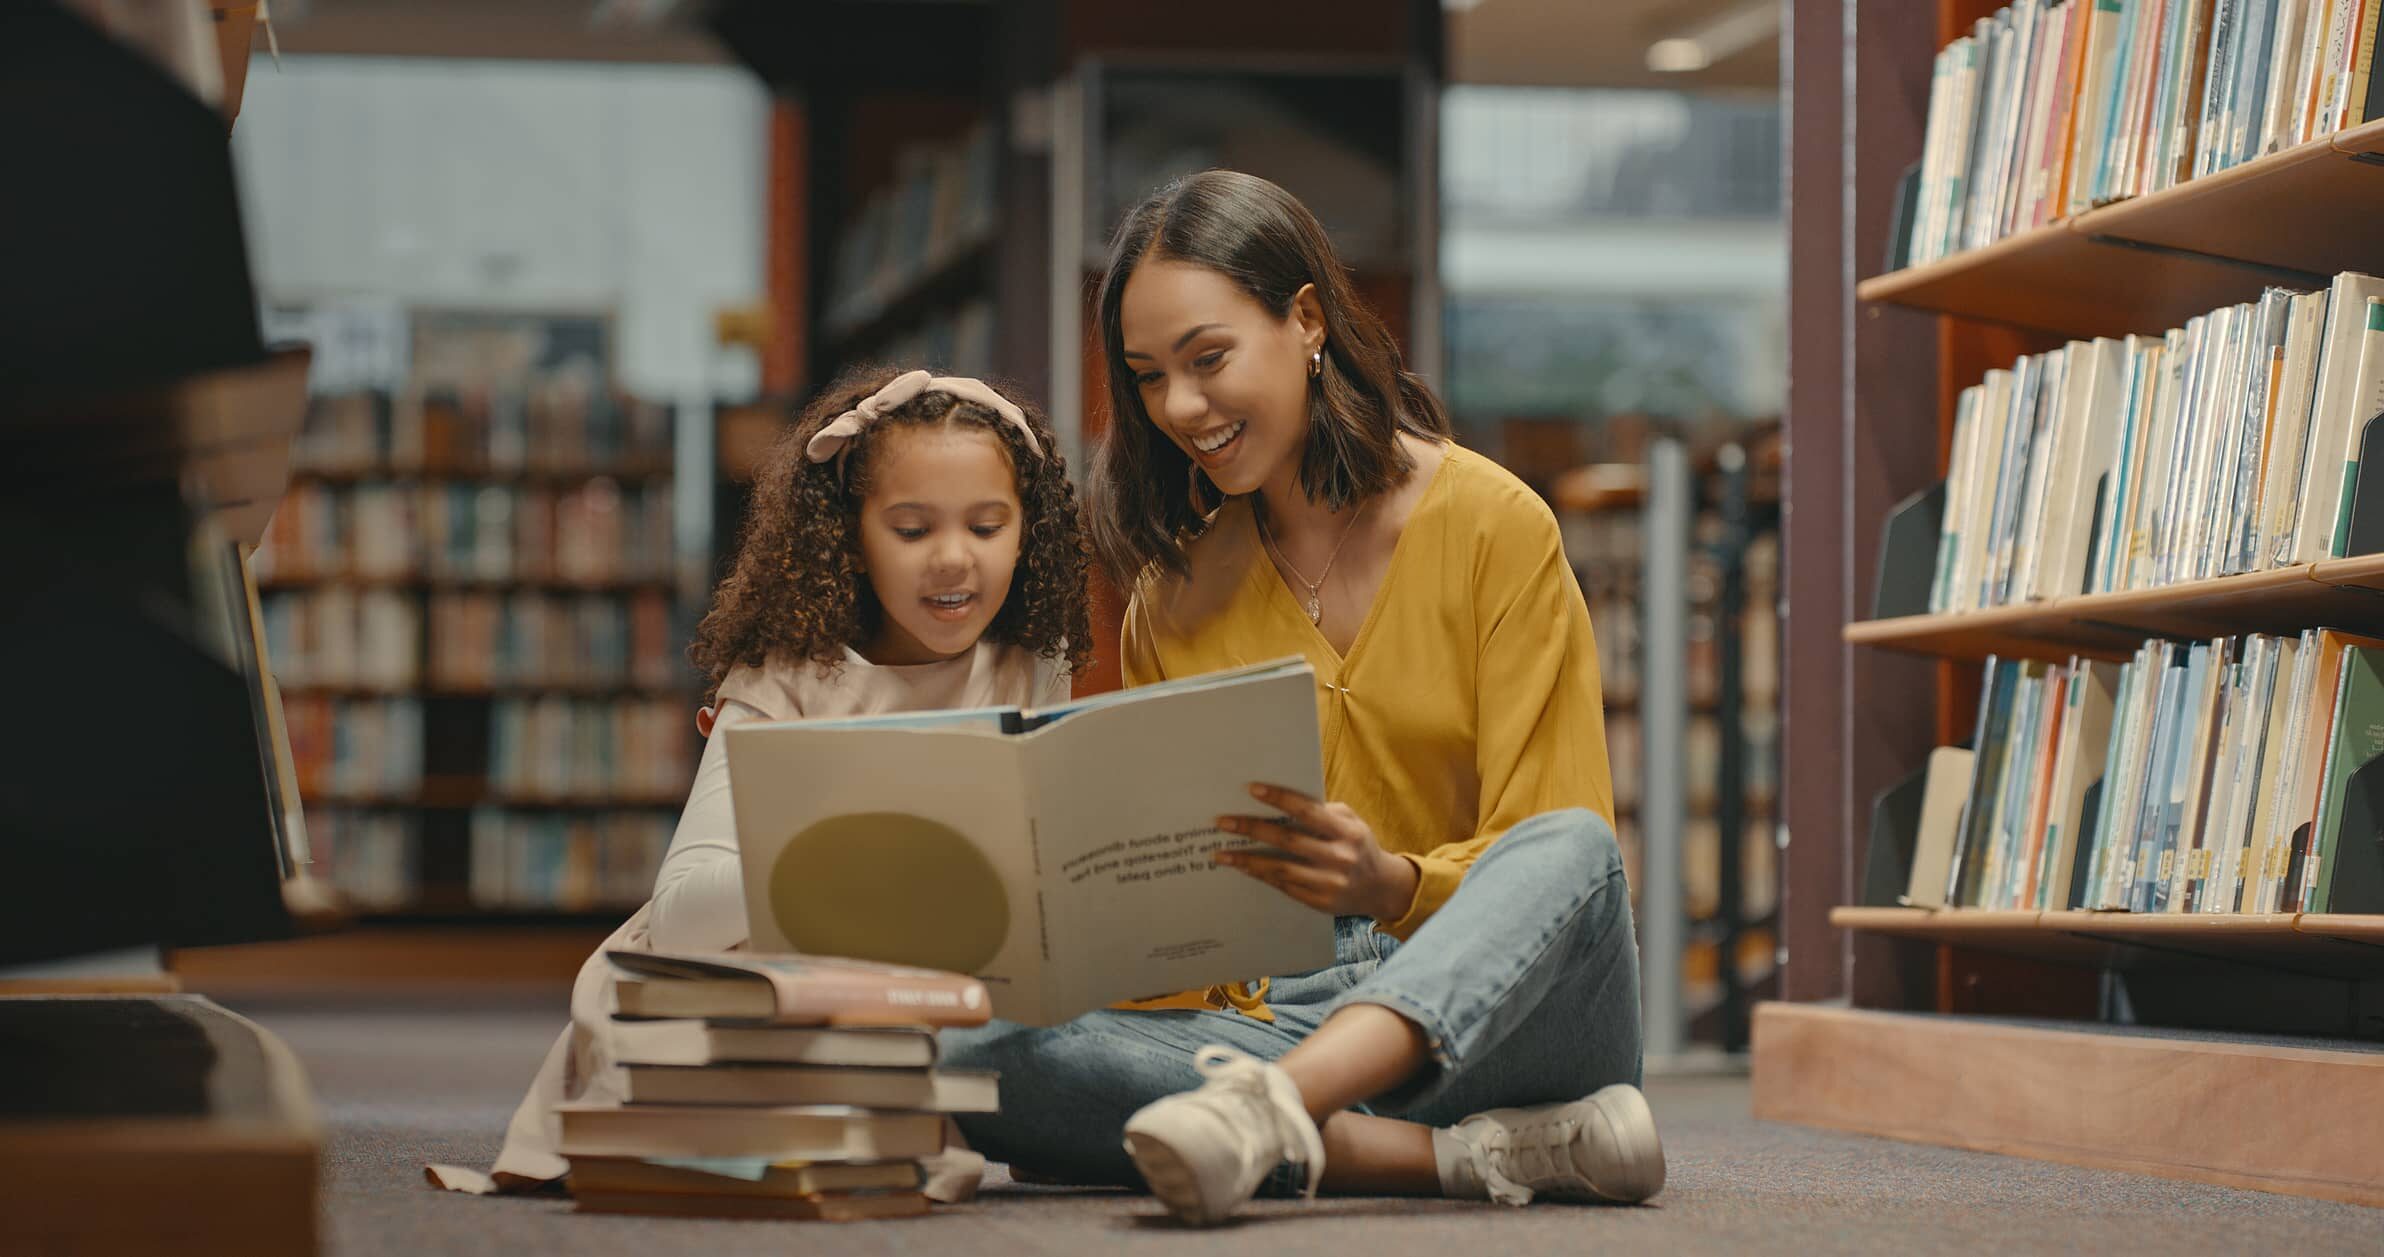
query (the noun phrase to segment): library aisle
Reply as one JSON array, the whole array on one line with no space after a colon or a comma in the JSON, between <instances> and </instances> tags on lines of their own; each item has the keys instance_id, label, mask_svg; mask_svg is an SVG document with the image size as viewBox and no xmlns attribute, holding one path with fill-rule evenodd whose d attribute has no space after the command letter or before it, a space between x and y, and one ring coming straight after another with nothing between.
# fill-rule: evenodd
<instances>
[{"instance_id":1,"label":"library aisle","mask_svg":"<svg viewBox=\"0 0 2384 1257\"><path fill-rule=\"evenodd\" d=\"M2384 211L2384 0L17 0L0 4L0 109L19 122L0 262L0 652L17 664L1 724L0 1250L52 1254L1005 1253L2364 1254L2384 1235ZM1347 807L1246 825L1251 777L1279 768ZM1301 1113L1345 1080L1349 1102L1448 1124L1429 1133ZM1319 1199L1276 1198L1310 1135L1336 1148Z\"/></svg>"},{"instance_id":2,"label":"library aisle","mask_svg":"<svg viewBox=\"0 0 2384 1257\"><path fill-rule=\"evenodd\" d=\"M801 1250L822 1257L893 1252L981 1257L1053 1253L1184 1254L1254 1243L1294 1253L1436 1254L1493 1241L1500 1252L1662 1252L1694 1257L1788 1257L1793 1254L2158 1253L2171 1257L2282 1250L2319 1257L2373 1253L2372 1211L2350 1205L1891 1141L1751 1120L1745 1077L1707 1074L1652 1079L1648 1097L1664 1119L1669 1181L1655 1209L1542 1206L1484 1214L1478 1204L1376 1197L1256 1202L1247 1220L1224 1236L1176 1229L1142 1196L1118 1191L1017 1185L995 1175L978 1201L906 1223L804 1229ZM520 1095L517 1062L545 1050L553 1020L494 999L415 1008L332 1009L251 1001L234 1004L283 1036L306 1064L330 1129L323 1162L327 1249L347 1257L418 1257L419 1253L565 1251L597 1257L648 1257L656 1245L729 1257L787 1251L782 1229L743 1222L577 1216L565 1200L465 1200L423 1189L416 1159L484 1165Z\"/></svg>"}]
</instances>

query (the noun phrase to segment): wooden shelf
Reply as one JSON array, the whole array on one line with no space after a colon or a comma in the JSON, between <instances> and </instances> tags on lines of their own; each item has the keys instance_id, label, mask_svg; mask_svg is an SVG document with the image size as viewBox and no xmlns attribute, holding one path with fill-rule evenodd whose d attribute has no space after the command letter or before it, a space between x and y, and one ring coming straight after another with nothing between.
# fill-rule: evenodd
<instances>
[{"instance_id":1,"label":"wooden shelf","mask_svg":"<svg viewBox=\"0 0 2384 1257\"><path fill-rule=\"evenodd\" d=\"M266 593L335 587L443 592L476 592L489 593L532 592L601 594L676 589L676 579L667 576L627 577L588 581L546 577L475 578L450 576L381 576L334 573L290 573L259 581L259 593Z\"/></svg>"},{"instance_id":2,"label":"wooden shelf","mask_svg":"<svg viewBox=\"0 0 2384 1257\"><path fill-rule=\"evenodd\" d=\"M307 808L347 808L361 810L396 810L441 811L468 810L484 806L515 810L641 810L681 808L686 803L685 795L555 796L509 795L491 792L478 780L445 781L428 778L417 791L405 793L305 796L302 801Z\"/></svg>"},{"instance_id":3,"label":"wooden shelf","mask_svg":"<svg viewBox=\"0 0 2384 1257\"><path fill-rule=\"evenodd\" d=\"M539 486L574 486L600 479L634 482L669 478L674 474L675 464L668 455L584 467L504 468L482 465L401 468L384 465L348 467L295 467L291 473L292 482L343 485L380 482L413 483L452 481L479 484L505 484Z\"/></svg>"},{"instance_id":4,"label":"wooden shelf","mask_svg":"<svg viewBox=\"0 0 2384 1257\"><path fill-rule=\"evenodd\" d=\"M1857 298L2084 337L2159 333L2218 307L2255 299L2269 283L2315 290L2338 271L2384 269L2384 234L2375 231L2375 207L2384 200L2384 167L2371 159L2384 152L2383 119L2157 193L2124 201L1926 264L1866 279L1857 285Z\"/></svg>"},{"instance_id":5,"label":"wooden shelf","mask_svg":"<svg viewBox=\"0 0 2384 1257\"><path fill-rule=\"evenodd\" d=\"M844 352L883 340L887 335L922 319L927 313L953 304L981 284L986 263L992 258L995 235L989 232L981 236L960 240L940 258L894 284L892 293L851 313L825 320L821 331Z\"/></svg>"},{"instance_id":6,"label":"wooden shelf","mask_svg":"<svg viewBox=\"0 0 2384 1257\"><path fill-rule=\"evenodd\" d=\"M2222 962L2328 978L2360 980L2384 978L2384 917L2304 914L2140 914L2112 912L1840 907L1829 914L1832 926L1871 934L2002 952L2055 963L2137 971L2196 969Z\"/></svg>"},{"instance_id":7,"label":"wooden shelf","mask_svg":"<svg viewBox=\"0 0 2384 1257\"><path fill-rule=\"evenodd\" d=\"M632 682L510 682L487 686L436 685L405 687L382 687L349 685L281 684L282 697L368 700L414 698L482 700L551 697L595 698L687 698L692 690L682 687L645 685Z\"/></svg>"},{"instance_id":8,"label":"wooden shelf","mask_svg":"<svg viewBox=\"0 0 2384 1257\"><path fill-rule=\"evenodd\" d=\"M2370 1205L2384 1205L2384 1159L2375 1155L2375 1131L2384 1125L2384 1051L2370 1046L2252 1036L2193 1036L2117 1027L2061 1026L1997 1019L1765 1003L1754 1014L1752 1108L1756 1118L1844 1130L1891 1138Z\"/></svg>"},{"instance_id":9,"label":"wooden shelf","mask_svg":"<svg viewBox=\"0 0 2384 1257\"><path fill-rule=\"evenodd\" d=\"M639 902L586 909L509 907L497 908L433 905L372 910L359 913L356 924L361 927L386 927L394 929L493 928L526 928L568 930L613 929L639 908Z\"/></svg>"},{"instance_id":10,"label":"wooden shelf","mask_svg":"<svg viewBox=\"0 0 2384 1257\"><path fill-rule=\"evenodd\" d=\"M1975 612L1901 617L1848 624L1842 634L1848 643L1960 660L1980 660L1989 655L2058 661L2074 654L2125 661L2146 637L2207 638L2257 632L2292 632L2315 626L2384 631L2384 555L2366 555L2249 574L2182 583L2155 589L2076 596Z\"/></svg>"},{"instance_id":11,"label":"wooden shelf","mask_svg":"<svg viewBox=\"0 0 2384 1257\"><path fill-rule=\"evenodd\" d=\"M533 923L493 919L469 922L378 923L292 940L174 950L168 966L191 990L222 998L320 993L337 999L420 992L449 998L474 988L516 992L528 985L558 996L567 993L582 964L621 921L618 916L597 924L562 916Z\"/></svg>"}]
</instances>

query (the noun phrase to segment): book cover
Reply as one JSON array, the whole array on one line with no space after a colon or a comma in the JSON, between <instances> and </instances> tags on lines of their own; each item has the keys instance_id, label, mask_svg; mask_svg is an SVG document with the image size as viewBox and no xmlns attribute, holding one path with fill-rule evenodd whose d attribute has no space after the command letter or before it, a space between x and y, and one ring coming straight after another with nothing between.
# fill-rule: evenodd
<instances>
[{"instance_id":1,"label":"book cover","mask_svg":"<svg viewBox=\"0 0 2384 1257\"><path fill-rule=\"evenodd\" d=\"M2301 635L2295 675L2286 711L2285 744L2274 784L2267 822L2255 837L2255 847L2248 851L2241 872L2245 880L2238 911L2249 913L2274 912L2276 880L2283 870L2284 858L2280 852L2289 851L2298 804L2306 795L2295 787L2302 776L2302 761L2308 753L2309 710L2323 653L2317 630L2307 630Z\"/></svg>"},{"instance_id":2,"label":"book cover","mask_svg":"<svg viewBox=\"0 0 2384 1257\"><path fill-rule=\"evenodd\" d=\"M2345 416L2344 443L2335 455L2339 472L2330 482L2323 479L2313 482L2332 498L2334 506L2325 551L2331 557L2344 557L2348 547L2351 512L2355 504L2361 449L2368 423L2384 411L2384 297L2372 297L2366 302L2357 366Z\"/></svg>"},{"instance_id":3,"label":"book cover","mask_svg":"<svg viewBox=\"0 0 2384 1257\"><path fill-rule=\"evenodd\" d=\"M2285 361L2282 367L2279 400L2262 456L2259 530L2246 568L2259 569L2277 565L2299 504L2294 495L2310 426L2317 382L2318 354L2326 316L2326 293L2300 293L2292 299Z\"/></svg>"},{"instance_id":4,"label":"book cover","mask_svg":"<svg viewBox=\"0 0 2384 1257\"><path fill-rule=\"evenodd\" d=\"M1221 848L1256 848L1215 828L1219 815L1262 813L1246 786L1263 780L1319 797L1323 779L1314 673L1294 659L1107 694L1045 710L1003 710L734 725L727 734L751 945L757 951L845 955L972 974L986 983L995 1016L1045 1026L1123 999L1316 968L1334 959L1332 920L1212 858Z\"/></svg>"},{"instance_id":5,"label":"book cover","mask_svg":"<svg viewBox=\"0 0 2384 1257\"><path fill-rule=\"evenodd\" d=\"M606 958L626 976L615 984L622 1016L694 1017L749 1020L785 1025L900 1025L963 1026L984 1024L992 1010L983 983L962 974L818 954L794 955L763 952L660 953L608 948Z\"/></svg>"},{"instance_id":6,"label":"book cover","mask_svg":"<svg viewBox=\"0 0 2384 1257\"><path fill-rule=\"evenodd\" d=\"M2370 300L2384 296L2384 279L2354 272L2337 274L2329 285L2327 314L2320 350L2317 383L2300 472L2292 498L2299 506L2290 536L2280 545L2279 563L2310 563L2331 555L2333 525L2340 499L2339 485L2343 452L2356 447L2352 436Z\"/></svg>"},{"instance_id":7,"label":"book cover","mask_svg":"<svg viewBox=\"0 0 2384 1257\"><path fill-rule=\"evenodd\" d=\"M2375 835L2346 833L2344 795L2352 774L2384 751L2384 648L2359 644L2348 649L2342 668L2333 739L2304 879L2310 889L2301 910L2326 914L2335 911L2333 889L2336 858L2346 842L2375 842Z\"/></svg>"},{"instance_id":8,"label":"book cover","mask_svg":"<svg viewBox=\"0 0 2384 1257\"><path fill-rule=\"evenodd\" d=\"M2179 643L2165 647L2151 745L2151 760L2146 767L2134 817L2125 869L2115 890L2118 907L2135 912L2149 911L2149 888L2158 854L2159 837L2170 806L2172 776L2182 755L2178 744L2189 731L2184 728L2190 701L2188 686L2196 662L2192 647Z\"/></svg>"},{"instance_id":9,"label":"book cover","mask_svg":"<svg viewBox=\"0 0 2384 1257\"><path fill-rule=\"evenodd\" d=\"M1969 748L1937 747L1930 753L1908 887L1902 901L1908 906L1945 907L1948 881L1965 801L1971 784L1975 752Z\"/></svg>"},{"instance_id":10,"label":"book cover","mask_svg":"<svg viewBox=\"0 0 2384 1257\"><path fill-rule=\"evenodd\" d=\"M1986 665L1977 728L1972 742L1977 751L1973 763L1974 771L1949 872L1946 902L1952 906L1976 906L1985 872L1994 811L1999 800L2008 752L2013 700L2021 669L2019 661L1989 659Z\"/></svg>"},{"instance_id":11,"label":"book cover","mask_svg":"<svg viewBox=\"0 0 2384 1257\"><path fill-rule=\"evenodd\" d=\"M2043 847L2032 898L2023 906L2058 911L2071 903L2071 886L2086 794L2102 778L2101 769L2107 758L2114 698L2120 666L2098 661L2074 660L2066 700L2067 711Z\"/></svg>"}]
</instances>

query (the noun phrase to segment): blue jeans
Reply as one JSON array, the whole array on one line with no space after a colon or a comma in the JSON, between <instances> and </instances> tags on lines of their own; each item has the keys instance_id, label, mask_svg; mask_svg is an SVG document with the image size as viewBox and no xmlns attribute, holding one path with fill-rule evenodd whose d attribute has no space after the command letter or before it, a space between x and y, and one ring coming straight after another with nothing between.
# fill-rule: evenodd
<instances>
[{"instance_id":1,"label":"blue jeans","mask_svg":"<svg viewBox=\"0 0 2384 1257\"><path fill-rule=\"evenodd\" d=\"M1620 854L1607 819L1575 808L1531 818L1490 844L1446 903L1402 945L1363 916L1336 919L1336 964L1274 981L1266 1001L1277 1017L1271 1024L1228 1011L1103 1009L1047 1029L1002 1022L941 1033L944 1066L1000 1071L1001 1113L957 1118L972 1146L988 1158L1079 1183L1141 1185L1122 1144L1122 1125L1143 1104L1199 1085L1192 1058L1203 1044L1224 1044L1263 1059L1279 1058L1343 1005L1368 1002L1390 1008L1423 1030L1431 1060L1413 1079L1358 1110L1444 1127L1487 1108L1571 1101L1612 1083L1641 1081L1642 1053L1636 942Z\"/></svg>"}]
</instances>

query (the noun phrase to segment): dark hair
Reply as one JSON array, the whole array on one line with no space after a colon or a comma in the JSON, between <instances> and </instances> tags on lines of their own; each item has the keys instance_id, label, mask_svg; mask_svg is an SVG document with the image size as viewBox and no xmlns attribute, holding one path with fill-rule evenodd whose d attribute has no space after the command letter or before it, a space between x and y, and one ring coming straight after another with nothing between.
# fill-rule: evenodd
<instances>
[{"instance_id":1,"label":"dark hair","mask_svg":"<svg viewBox=\"0 0 2384 1257\"><path fill-rule=\"evenodd\" d=\"M1153 429L1124 358L1121 306L1126 283L1143 260L1190 263L1222 274L1276 318L1283 318L1303 286L1315 285L1327 328L1320 376L1310 390L1310 422L1298 482L1310 499L1340 509L1391 488L1414 464L1397 442L1399 432L1446 440L1452 431L1445 409L1420 378L1404 369L1400 350L1381 320L1360 300L1321 225L1300 201L1271 181L1234 171L1210 170L1171 182L1129 211L1113 237L1098 309L1112 419L1094 459L1089 491L1093 544L1113 579L1128 589L1154 564L1178 573L1188 569L1182 544L1204 527L1205 515L1192 499L1192 460Z\"/></svg>"},{"instance_id":2,"label":"dark hair","mask_svg":"<svg viewBox=\"0 0 2384 1257\"><path fill-rule=\"evenodd\" d=\"M1008 595L984 636L1081 667L1092 653L1086 584L1090 553L1065 463L1045 417L1031 404L1017 400L1045 454L1036 458L1017 431L990 408L933 389L887 411L846 446L843 483L835 460L811 463L804 448L814 434L897 377L894 368L872 366L851 369L820 393L775 442L759 470L731 569L718 586L688 653L706 678L706 700L712 702L724 677L737 665L763 666L772 657L815 662L830 668L880 627L883 610L858 566L860 505L869 491L874 451L890 428L975 427L995 434L1016 475L1023 512L1020 559ZM1005 397L1017 399L1015 390L996 384Z\"/></svg>"}]
</instances>

